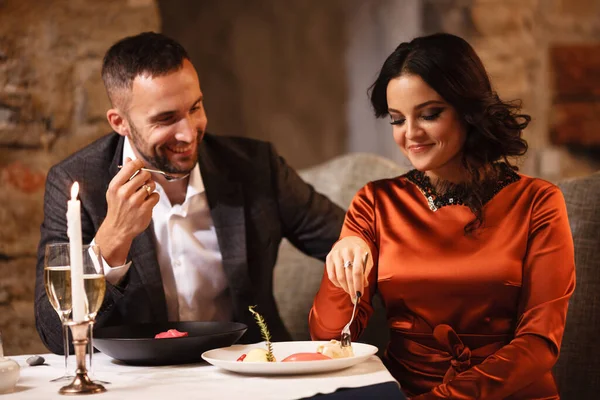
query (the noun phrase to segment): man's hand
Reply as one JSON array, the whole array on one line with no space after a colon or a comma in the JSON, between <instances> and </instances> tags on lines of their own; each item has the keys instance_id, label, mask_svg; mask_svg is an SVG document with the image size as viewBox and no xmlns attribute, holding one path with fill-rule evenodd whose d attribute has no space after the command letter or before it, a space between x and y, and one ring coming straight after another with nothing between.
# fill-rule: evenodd
<instances>
[{"instance_id":1,"label":"man's hand","mask_svg":"<svg viewBox=\"0 0 600 400\"><path fill-rule=\"evenodd\" d=\"M103 258L110 266L115 267L125 263L133 239L147 228L151 222L153 207L159 202L159 194L154 192L156 185L149 172L140 170L143 166L143 161L126 159L125 163L122 169L110 182L106 195L108 208L106 217L95 236L95 242L100 246Z\"/></svg>"},{"instance_id":2,"label":"man's hand","mask_svg":"<svg viewBox=\"0 0 600 400\"><path fill-rule=\"evenodd\" d=\"M366 242L361 238L354 236L349 236L342 239L336 243L326 258L326 269L329 280L337 287L341 288L349 294L354 299L357 291L364 294L364 288L368 283L367 278L373 266L372 257L367 257L366 265L364 265L365 256L370 252L369 248Z\"/></svg>"}]
</instances>

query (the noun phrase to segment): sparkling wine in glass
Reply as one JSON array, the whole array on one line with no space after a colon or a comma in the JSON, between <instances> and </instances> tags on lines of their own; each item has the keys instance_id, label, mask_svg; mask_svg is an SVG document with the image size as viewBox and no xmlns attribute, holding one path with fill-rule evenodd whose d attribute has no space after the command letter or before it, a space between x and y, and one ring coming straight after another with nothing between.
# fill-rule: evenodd
<instances>
[{"instance_id":1,"label":"sparkling wine in glass","mask_svg":"<svg viewBox=\"0 0 600 400\"><path fill-rule=\"evenodd\" d=\"M106 283L102 263L100 248L94 245L83 246L84 251L83 264L83 269L84 287L86 302L86 313L87 317L90 322L89 333L88 351L89 355L89 373L92 377L94 373L93 366L93 327L96 316L103 302L106 289ZM96 380L97 383L106 384L110 382Z\"/></svg>"},{"instance_id":2,"label":"sparkling wine in glass","mask_svg":"<svg viewBox=\"0 0 600 400\"><path fill-rule=\"evenodd\" d=\"M69 347L68 334L68 327L65 323L69 318L71 311L71 283L70 266L69 243L58 243L56 244L48 244L45 249L44 272L44 283L47 296L52 306L57 313L61 321L62 329L64 356L64 375L55 379L50 382L65 381L71 381L74 377L70 372L68 366Z\"/></svg>"},{"instance_id":3,"label":"sparkling wine in glass","mask_svg":"<svg viewBox=\"0 0 600 400\"><path fill-rule=\"evenodd\" d=\"M103 274L84 274L84 288L87 300L86 307L87 316L90 320L94 320L103 302L106 288L105 278Z\"/></svg>"}]
</instances>

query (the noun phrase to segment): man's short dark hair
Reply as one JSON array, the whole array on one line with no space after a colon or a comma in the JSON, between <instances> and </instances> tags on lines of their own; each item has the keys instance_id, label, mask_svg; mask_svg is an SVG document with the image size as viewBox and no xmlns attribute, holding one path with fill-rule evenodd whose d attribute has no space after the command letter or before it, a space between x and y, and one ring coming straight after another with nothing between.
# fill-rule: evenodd
<instances>
[{"instance_id":1,"label":"man's short dark hair","mask_svg":"<svg viewBox=\"0 0 600 400\"><path fill-rule=\"evenodd\" d=\"M124 38L113 45L104 56L102 68L102 78L110 100L114 105L116 100L122 96L119 92L131 89L135 78L139 75L147 75L153 77L162 76L178 70L182 68L184 59L189 60L189 56L184 48L174 40L162 34L153 32L145 32L140 34Z\"/></svg>"}]
</instances>

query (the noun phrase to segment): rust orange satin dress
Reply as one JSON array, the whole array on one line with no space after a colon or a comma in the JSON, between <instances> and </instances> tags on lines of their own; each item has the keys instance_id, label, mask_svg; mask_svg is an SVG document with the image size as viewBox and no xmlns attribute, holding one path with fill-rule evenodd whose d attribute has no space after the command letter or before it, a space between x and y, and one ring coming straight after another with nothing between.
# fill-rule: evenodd
<instances>
[{"instance_id":1,"label":"rust orange satin dress","mask_svg":"<svg viewBox=\"0 0 600 400\"><path fill-rule=\"evenodd\" d=\"M428 186L414 177L417 170L401 177L369 183L356 194L347 214L341 237L358 236L368 242L375 264L352 327L353 339L357 341L372 312L370 300L375 290L379 291L385 304L391 337L383 361L411 399L558 399L558 393L551 370L558 356L565 323L568 301L575 287L574 250L563 197L556 185L510 171L516 178L501 186L484 207L484 225L475 236L465 236L463 228L475 217L467 207L447 198L446 204L433 212L426 197ZM309 317L311 335L314 340L337 339L350 317L352 305L348 295L333 286L325 273Z\"/></svg>"}]
</instances>

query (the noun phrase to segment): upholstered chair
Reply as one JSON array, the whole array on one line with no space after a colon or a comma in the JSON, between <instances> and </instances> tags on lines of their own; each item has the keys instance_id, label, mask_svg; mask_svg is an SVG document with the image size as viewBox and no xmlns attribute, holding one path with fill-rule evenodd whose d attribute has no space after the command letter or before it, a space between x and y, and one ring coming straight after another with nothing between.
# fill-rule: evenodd
<instances>
[{"instance_id":1,"label":"upholstered chair","mask_svg":"<svg viewBox=\"0 0 600 400\"><path fill-rule=\"evenodd\" d=\"M554 370L562 400L583 400L600 398L600 171L590 176L560 182L559 186L564 194L575 247L576 281L575 291L570 301L565 331L560 355Z\"/></svg>"}]
</instances>

